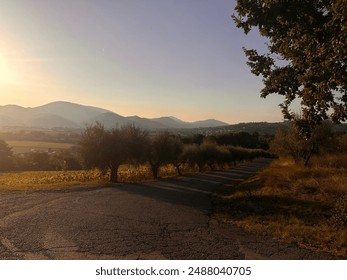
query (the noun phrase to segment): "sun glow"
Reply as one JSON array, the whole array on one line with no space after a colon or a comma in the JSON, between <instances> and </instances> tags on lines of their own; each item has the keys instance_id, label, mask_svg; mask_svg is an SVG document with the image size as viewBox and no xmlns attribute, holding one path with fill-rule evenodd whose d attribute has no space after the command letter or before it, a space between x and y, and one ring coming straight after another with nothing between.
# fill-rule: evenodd
<instances>
[{"instance_id":1,"label":"sun glow","mask_svg":"<svg viewBox=\"0 0 347 280\"><path fill-rule=\"evenodd\" d=\"M14 76L7 60L5 56L0 53L0 84L2 85L6 84L10 84L14 82Z\"/></svg>"},{"instance_id":2,"label":"sun glow","mask_svg":"<svg viewBox=\"0 0 347 280\"><path fill-rule=\"evenodd\" d=\"M0 105L13 104L17 104L23 106L32 106L50 101L50 96L44 97L48 91L51 95L52 94L60 89L51 89L49 85L54 84L40 67L41 65L41 61L31 57L28 55L23 55L23 51L17 48L13 47L10 52L8 48L0 50Z\"/></svg>"}]
</instances>

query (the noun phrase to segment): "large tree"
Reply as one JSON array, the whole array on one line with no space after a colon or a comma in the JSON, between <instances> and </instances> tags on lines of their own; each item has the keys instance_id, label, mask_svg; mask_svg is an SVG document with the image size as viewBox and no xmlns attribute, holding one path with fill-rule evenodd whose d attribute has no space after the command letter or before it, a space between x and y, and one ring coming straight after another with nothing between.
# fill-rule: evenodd
<instances>
[{"instance_id":1,"label":"large tree","mask_svg":"<svg viewBox=\"0 0 347 280\"><path fill-rule=\"evenodd\" d=\"M94 125L86 128L82 136L80 143L80 153L84 163L87 168L97 168L103 171L110 171L110 182L118 182L118 170L121 164L138 160L143 159L143 144L145 146L147 134L143 131L133 126L126 126L119 129L115 128L107 131L102 124L98 123Z\"/></svg>"},{"instance_id":2,"label":"large tree","mask_svg":"<svg viewBox=\"0 0 347 280\"><path fill-rule=\"evenodd\" d=\"M263 77L264 88L260 91L262 98L274 93L284 96L284 102L280 105L285 119L293 120L308 139L312 131L326 119L330 119L335 122L347 121L347 4L345 0L238 0L233 18L238 28L242 28L246 34L256 27L262 36L266 38L268 49L267 53L261 54L255 49L244 49L252 73ZM298 98L301 103L301 116L299 119L290 108L291 103Z\"/></svg>"}]
</instances>

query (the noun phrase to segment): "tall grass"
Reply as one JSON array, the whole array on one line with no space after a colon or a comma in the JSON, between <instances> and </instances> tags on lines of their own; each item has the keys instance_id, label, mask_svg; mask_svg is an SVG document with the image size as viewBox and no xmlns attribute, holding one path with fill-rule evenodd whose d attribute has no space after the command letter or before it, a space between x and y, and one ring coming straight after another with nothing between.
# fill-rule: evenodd
<instances>
[{"instance_id":1,"label":"tall grass","mask_svg":"<svg viewBox=\"0 0 347 280\"><path fill-rule=\"evenodd\" d=\"M218 215L222 218L232 222L250 231L265 235L269 235L288 242L295 242L303 247L334 254L338 256L347 257L347 159L345 155L332 155L318 156L312 159L311 166L307 167L296 165L290 160L286 159L277 160L253 178L237 186L227 186L223 194L218 197L216 201Z\"/></svg>"}]
</instances>

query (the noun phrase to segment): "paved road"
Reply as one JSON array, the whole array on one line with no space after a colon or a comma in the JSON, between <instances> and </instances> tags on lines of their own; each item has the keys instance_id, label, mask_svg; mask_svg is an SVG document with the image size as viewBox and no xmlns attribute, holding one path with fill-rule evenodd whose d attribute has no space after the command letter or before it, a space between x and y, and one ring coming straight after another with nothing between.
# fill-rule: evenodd
<instances>
[{"instance_id":1,"label":"paved road","mask_svg":"<svg viewBox=\"0 0 347 280\"><path fill-rule=\"evenodd\" d=\"M282 243L266 238L247 233L232 225L220 223L210 217L211 211L211 193L222 184L241 179L251 175L259 169L268 164L268 160L258 160L248 165L221 172L213 172L192 177L187 176L165 179L138 184L119 184L102 186L74 187L52 190L28 191L0 191L0 259L304 259L329 258L329 256L315 254L307 250L299 249L294 245Z\"/></svg>"}]
</instances>

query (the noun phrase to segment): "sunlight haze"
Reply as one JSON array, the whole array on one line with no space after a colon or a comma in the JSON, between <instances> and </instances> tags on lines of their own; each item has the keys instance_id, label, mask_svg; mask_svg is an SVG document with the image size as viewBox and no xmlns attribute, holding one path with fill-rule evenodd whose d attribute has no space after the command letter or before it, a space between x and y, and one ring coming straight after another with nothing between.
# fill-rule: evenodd
<instances>
[{"instance_id":1,"label":"sunlight haze","mask_svg":"<svg viewBox=\"0 0 347 280\"><path fill-rule=\"evenodd\" d=\"M174 116L187 121L213 118L230 123L254 121L281 121L282 117L278 105L282 100L278 97L270 97L264 100L260 98L261 79L251 74L242 50L242 46L258 48L264 45L262 39L254 33L246 37L234 24L231 17L235 3L231 0L227 1L219 0L166 1L152 0L147 1L65 0L58 1L48 0L0 0L0 105L15 104L25 107L33 107L60 100L105 108L123 116L138 115L144 117Z\"/></svg>"}]
</instances>

